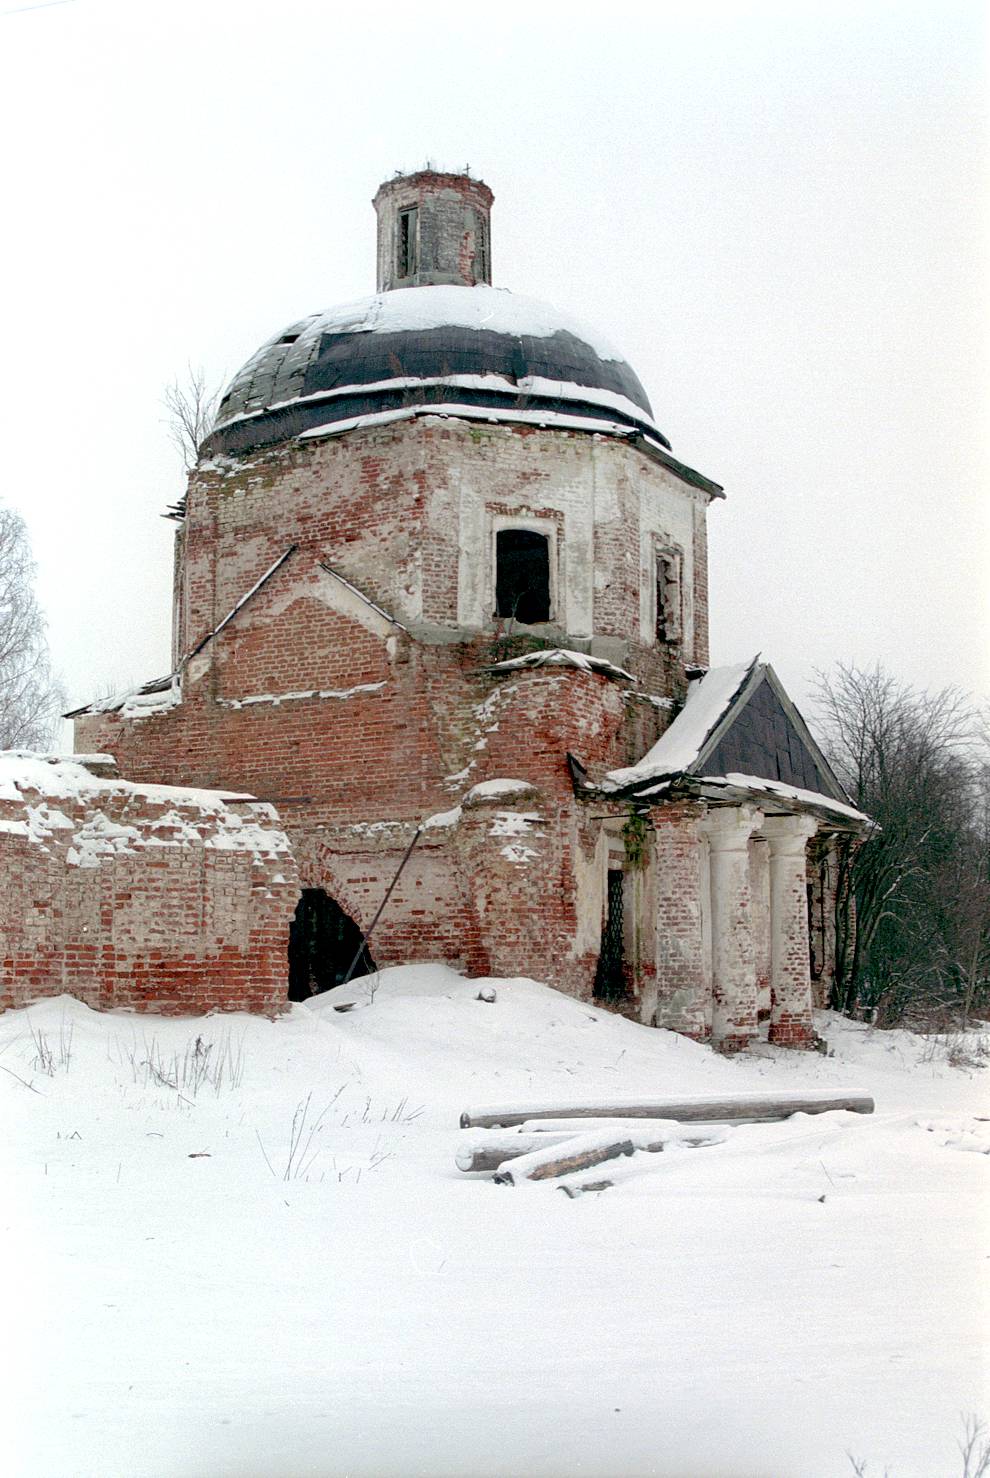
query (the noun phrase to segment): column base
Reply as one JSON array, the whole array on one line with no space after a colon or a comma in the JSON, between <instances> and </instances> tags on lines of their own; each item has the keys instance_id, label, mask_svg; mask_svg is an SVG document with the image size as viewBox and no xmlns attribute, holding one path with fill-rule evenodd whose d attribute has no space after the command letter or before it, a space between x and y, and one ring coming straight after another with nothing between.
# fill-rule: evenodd
<instances>
[{"instance_id":1,"label":"column base","mask_svg":"<svg viewBox=\"0 0 990 1478\"><path fill-rule=\"evenodd\" d=\"M732 1055L747 1050L756 1039L756 1035L739 1033L727 1035L717 1040L713 1039L712 1044L716 1051L724 1055Z\"/></svg>"},{"instance_id":2,"label":"column base","mask_svg":"<svg viewBox=\"0 0 990 1478\"><path fill-rule=\"evenodd\" d=\"M768 1040L771 1044L792 1048L810 1050L814 1048L816 1040L812 1023L801 1021L780 1021L771 1023L768 1033Z\"/></svg>"},{"instance_id":3,"label":"column base","mask_svg":"<svg viewBox=\"0 0 990 1478\"><path fill-rule=\"evenodd\" d=\"M671 1027L667 1029L676 1031L678 1035L700 1044L708 1044L711 1040L711 1033L709 1028L702 1026L696 1027L675 1028Z\"/></svg>"}]
</instances>

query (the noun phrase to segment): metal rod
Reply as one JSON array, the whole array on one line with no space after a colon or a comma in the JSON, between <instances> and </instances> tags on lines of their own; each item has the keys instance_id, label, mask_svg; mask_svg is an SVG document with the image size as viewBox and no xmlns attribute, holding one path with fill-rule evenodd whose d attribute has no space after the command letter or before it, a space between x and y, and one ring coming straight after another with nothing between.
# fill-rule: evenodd
<instances>
[{"instance_id":1,"label":"metal rod","mask_svg":"<svg viewBox=\"0 0 990 1478\"><path fill-rule=\"evenodd\" d=\"M399 866L369 927L362 937L360 944L345 977L341 984L346 984L350 982L364 950L395 888L401 874L422 832L422 826L418 826L400 862Z\"/></svg>"}]
</instances>

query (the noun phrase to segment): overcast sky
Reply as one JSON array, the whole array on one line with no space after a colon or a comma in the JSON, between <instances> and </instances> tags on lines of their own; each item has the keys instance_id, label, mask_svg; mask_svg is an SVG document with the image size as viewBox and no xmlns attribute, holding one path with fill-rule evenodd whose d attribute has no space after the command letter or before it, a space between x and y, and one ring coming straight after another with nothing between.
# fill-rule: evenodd
<instances>
[{"instance_id":1,"label":"overcast sky","mask_svg":"<svg viewBox=\"0 0 990 1478\"><path fill-rule=\"evenodd\" d=\"M168 670L172 525L158 515L183 492L183 473L162 426L162 388L190 362L227 379L266 337L301 315L374 291L374 189L397 168L469 166L492 186L494 283L549 300L605 330L637 370L675 454L727 488L710 515L712 662L740 661L761 649L804 707L814 667L878 661L919 687L990 686L987 649L987 47L983 3L859 3L509 4L470 8L205 0L71 0L31 10L0 0L0 116L5 146L0 386L6 444L0 495L27 518L54 657L73 703Z\"/></svg>"}]
</instances>

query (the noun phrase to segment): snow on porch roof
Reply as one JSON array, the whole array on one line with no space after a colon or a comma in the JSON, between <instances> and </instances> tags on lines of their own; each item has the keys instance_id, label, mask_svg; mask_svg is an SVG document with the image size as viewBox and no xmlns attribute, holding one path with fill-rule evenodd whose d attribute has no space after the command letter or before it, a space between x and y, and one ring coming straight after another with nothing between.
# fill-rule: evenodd
<instances>
[{"instance_id":1,"label":"snow on porch roof","mask_svg":"<svg viewBox=\"0 0 990 1478\"><path fill-rule=\"evenodd\" d=\"M665 733L637 765L608 773L600 788L602 792L647 795L673 792L679 786L694 792L706 787L715 794L746 791L855 822L866 823L869 819L852 807L830 765L771 668L754 657L752 663L713 669L690 685L686 704Z\"/></svg>"},{"instance_id":2,"label":"snow on porch roof","mask_svg":"<svg viewBox=\"0 0 990 1478\"><path fill-rule=\"evenodd\" d=\"M684 707L658 741L636 765L608 772L602 784L603 791L613 791L693 770L710 736L730 709L735 698L752 672L758 659L754 658L751 663L710 669L704 676L691 682Z\"/></svg>"}]
</instances>

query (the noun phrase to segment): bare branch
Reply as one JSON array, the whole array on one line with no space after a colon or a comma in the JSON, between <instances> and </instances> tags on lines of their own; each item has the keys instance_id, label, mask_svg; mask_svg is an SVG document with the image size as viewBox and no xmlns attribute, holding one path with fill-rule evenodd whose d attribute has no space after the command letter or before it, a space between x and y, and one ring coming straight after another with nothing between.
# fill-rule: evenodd
<instances>
[{"instance_id":1,"label":"bare branch","mask_svg":"<svg viewBox=\"0 0 990 1478\"><path fill-rule=\"evenodd\" d=\"M965 1018L979 997L990 999L990 752L986 718L959 689L947 688L933 694L919 692L882 671L839 665L834 675L818 674L819 725L831 763L859 807L876 819L878 831L839 857L840 881L836 915L836 974L833 1004L848 1012L866 1012L889 1021L923 1013L924 1001L936 1003L941 1013L951 1001Z\"/></svg>"},{"instance_id":2,"label":"bare branch","mask_svg":"<svg viewBox=\"0 0 990 1478\"><path fill-rule=\"evenodd\" d=\"M52 672L47 643L45 622L34 595L34 565L23 519L12 510L0 507L0 748L40 748L51 744L57 731L64 695Z\"/></svg>"},{"instance_id":3,"label":"bare branch","mask_svg":"<svg viewBox=\"0 0 990 1478\"><path fill-rule=\"evenodd\" d=\"M177 377L167 386L162 396L162 404L166 412L165 422L169 437L182 459L185 472L191 471L198 459L200 446L213 428L222 392L222 385L208 386L204 369L188 363L185 379L181 380Z\"/></svg>"}]
</instances>

